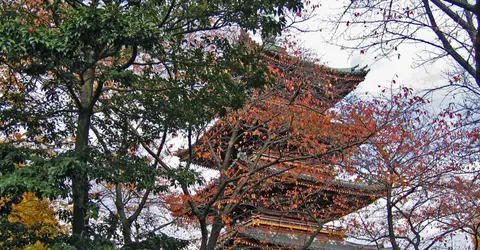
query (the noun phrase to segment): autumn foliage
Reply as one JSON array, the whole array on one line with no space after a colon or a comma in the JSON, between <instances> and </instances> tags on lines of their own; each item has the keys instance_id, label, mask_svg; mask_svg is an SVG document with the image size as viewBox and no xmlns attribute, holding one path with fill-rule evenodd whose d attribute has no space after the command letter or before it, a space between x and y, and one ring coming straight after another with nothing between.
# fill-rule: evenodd
<instances>
[{"instance_id":1,"label":"autumn foliage","mask_svg":"<svg viewBox=\"0 0 480 250\"><path fill-rule=\"evenodd\" d=\"M340 166L349 173L366 182L383 186L387 193L380 203L377 216L372 210L368 210L361 216L352 218L352 233L357 236L379 244L391 244L394 249L425 249L434 248L452 241L452 236L459 233L475 234L475 219L478 213L478 208L473 200L477 199L478 149L478 128L469 126L470 116L446 110L436 115L427 109L428 101L412 94L412 89L404 88L398 93L394 93L384 100L380 99L373 102L376 107L372 116L377 124L382 123L382 129L362 145L352 152ZM385 121L390 115L393 119L387 123Z\"/></svg>"},{"instance_id":2,"label":"autumn foliage","mask_svg":"<svg viewBox=\"0 0 480 250\"><path fill-rule=\"evenodd\" d=\"M185 163L181 168L187 171L192 168L191 163L219 171L219 177L206 186L192 192L187 185L182 186L183 194L168 199L175 215L190 218L197 222L202 231L202 248L208 242L208 249L216 245L221 229L235 230L252 214L262 211L268 211L284 216L291 216L301 221L308 221L322 229L324 223L343 216L371 202L383 193L382 188L372 187L364 191L356 184L346 187L346 183L335 182L335 163L340 162L357 147L365 142L377 132L383 125L373 123L373 104L338 112L332 108L362 80L365 72L358 73L353 70L346 73L341 72L280 53L273 53L266 51L263 56L275 80L275 84L268 86L261 90L252 91L246 104L243 108L237 111L231 110L226 117L218 120L201 136L199 140L180 153ZM213 227L209 234L204 227L210 223Z\"/></svg>"},{"instance_id":3,"label":"autumn foliage","mask_svg":"<svg viewBox=\"0 0 480 250\"><path fill-rule=\"evenodd\" d=\"M183 194L168 199L176 215L195 219L200 226L209 222L232 231L254 211L274 211L279 216L291 216L314 222L321 227L327 222L344 216L372 202L374 198L384 197L387 206L381 208L386 214L384 218L371 221L353 219L353 236L362 238L361 234L376 235L370 241L381 245L390 243L395 249L433 247L446 241L454 234L465 231L475 235L475 223L467 223L467 218L476 218L478 207L467 206L468 201L475 199L475 191L463 189L463 182L476 181L467 174L478 173L474 165L477 160L478 129L467 126L471 117L446 110L435 116L428 108L429 101L413 94L412 89L402 87L397 90L383 91L383 96L372 100L358 100L354 98L334 106L349 90L337 89L348 85L352 90L356 84L349 85L348 78L331 79L328 71L312 64L302 64L301 74L294 70L300 61L288 57L272 61L277 64L269 69L276 74L277 84L250 94L250 99L242 110L230 112L226 117L215 122L197 142L181 153L189 169L191 163L218 170L220 176L207 186L192 192L183 188ZM348 190L350 195L334 195L331 201L315 195L324 193L326 189L317 183L330 183L337 178L343 178L362 187L354 192L345 186L329 186L331 191ZM439 231L427 237L423 234L435 226ZM360 183L365 183L374 189L367 188ZM286 65L297 65L289 69ZM372 234L377 227L381 230ZM216 231L212 229L211 237Z\"/></svg>"},{"instance_id":4,"label":"autumn foliage","mask_svg":"<svg viewBox=\"0 0 480 250\"><path fill-rule=\"evenodd\" d=\"M12 225L19 224L25 228L25 231L21 232L9 232L11 233L0 246L8 247L12 249L48 249L43 241L51 241L66 234L66 228L60 226L53 207L50 201L46 199L40 199L36 197L34 193L27 192L22 195L21 203L13 204L7 220L3 223L8 223ZM7 201L10 198L2 198L1 200L0 206L5 206ZM27 243L17 244L20 242L25 242ZM6 234L1 237L5 238ZM20 246L24 244L21 248Z\"/></svg>"}]
</instances>

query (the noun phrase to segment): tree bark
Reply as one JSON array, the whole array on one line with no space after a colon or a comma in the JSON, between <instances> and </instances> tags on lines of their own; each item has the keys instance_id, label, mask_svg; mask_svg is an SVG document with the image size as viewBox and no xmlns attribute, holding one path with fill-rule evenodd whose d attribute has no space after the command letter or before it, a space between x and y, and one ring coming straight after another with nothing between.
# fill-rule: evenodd
<instances>
[{"instance_id":1,"label":"tree bark","mask_svg":"<svg viewBox=\"0 0 480 250\"><path fill-rule=\"evenodd\" d=\"M79 115L76 136L75 150L82 164L75 166L72 175L73 210L73 221L72 219L73 234L80 237L84 232L88 223L88 220L86 215L88 204L88 179L85 167L88 156L88 133L90 125L90 112L81 110Z\"/></svg>"},{"instance_id":2,"label":"tree bark","mask_svg":"<svg viewBox=\"0 0 480 250\"><path fill-rule=\"evenodd\" d=\"M207 250L208 241L209 237L207 236L209 236L207 228L206 217L202 217L204 218L198 218L200 224L201 232L201 243L200 250Z\"/></svg>"},{"instance_id":3,"label":"tree bark","mask_svg":"<svg viewBox=\"0 0 480 250\"><path fill-rule=\"evenodd\" d=\"M82 237L86 230L88 223L87 213L88 207L88 196L89 186L86 165L87 167L88 158L89 132L90 128L92 111L93 107L92 103L94 76L94 69L89 69L84 72L82 82L82 86L80 94L80 104L78 116L77 127L75 138L75 152L81 164L76 165L72 172L72 189L73 207L72 232L75 237ZM81 245L76 247L82 249L85 247L80 244Z\"/></svg>"},{"instance_id":4,"label":"tree bark","mask_svg":"<svg viewBox=\"0 0 480 250\"><path fill-rule=\"evenodd\" d=\"M475 53L475 68L476 72L475 79L477 86L480 87L480 31L479 33L480 25L480 0L476 0L475 9L475 11L474 15L476 16L477 20L477 27L474 45Z\"/></svg>"},{"instance_id":5,"label":"tree bark","mask_svg":"<svg viewBox=\"0 0 480 250\"><path fill-rule=\"evenodd\" d=\"M131 224L126 215L123 200L122 189L120 184L116 184L115 189L116 187L116 194L115 203L117 210L118 215L120 219L122 226L122 232L124 240L124 245L128 245L132 243L131 236Z\"/></svg>"},{"instance_id":6,"label":"tree bark","mask_svg":"<svg viewBox=\"0 0 480 250\"><path fill-rule=\"evenodd\" d=\"M392 194L392 187L390 183L387 189L387 214L388 230L388 234L391 245L393 250L400 250L400 249L396 241L396 237L394 229L393 213Z\"/></svg>"},{"instance_id":7,"label":"tree bark","mask_svg":"<svg viewBox=\"0 0 480 250\"><path fill-rule=\"evenodd\" d=\"M209 239L207 247L207 250L214 250L216 245L217 245L218 238L223 227L223 225L222 220L220 215L216 215L213 221L212 225L212 229L210 233Z\"/></svg>"}]
</instances>

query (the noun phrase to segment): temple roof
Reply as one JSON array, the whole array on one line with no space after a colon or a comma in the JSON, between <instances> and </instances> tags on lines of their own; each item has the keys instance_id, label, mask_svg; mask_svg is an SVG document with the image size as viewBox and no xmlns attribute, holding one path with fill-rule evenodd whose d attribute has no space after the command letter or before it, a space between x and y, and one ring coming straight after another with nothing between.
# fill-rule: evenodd
<instances>
[{"instance_id":1,"label":"temple roof","mask_svg":"<svg viewBox=\"0 0 480 250\"><path fill-rule=\"evenodd\" d=\"M309 61L304 60L295 56L291 56L286 53L284 48L273 44L264 44L264 49L262 53L263 59L267 65L285 72L286 78L290 75L296 80L295 72L307 72L305 77L310 78L304 81L313 87L308 91L316 99L321 100L325 107L329 106L333 107L337 102L354 90L358 83L363 81L368 72L368 68L356 66L348 68L332 68ZM202 143L202 138L215 137L220 138L224 135L217 132L225 133L227 131L222 131L222 125L216 124L212 127L193 145L195 154L198 146ZM217 167L211 158L199 157L204 152L199 152L192 157L192 163L209 168L216 169ZM275 95L289 95L288 98L296 97L300 92L300 87L295 91L278 90ZM176 154L185 160L188 156L188 150L181 150ZM216 147L219 145L212 145Z\"/></svg>"},{"instance_id":2,"label":"temple roof","mask_svg":"<svg viewBox=\"0 0 480 250\"><path fill-rule=\"evenodd\" d=\"M330 178L314 180L306 175L301 176L292 174L288 178L281 175L271 177L269 182L265 182L265 184L254 188L247 194L248 198L242 199L241 203L238 207L238 216L247 218L254 214L260 213L263 219L271 221L279 220L283 223L291 224L294 220L295 223L310 224L306 227L314 228L317 225L310 225L313 220L309 217L304 215L304 209L309 209L311 214L315 216L315 220L325 223L338 219L363 207L367 206L378 198L385 195L385 189L381 186L358 183ZM289 190L296 190L299 192L307 192L309 197L286 211L278 209L277 205L292 206L292 202L299 202L288 195ZM215 180L197 194L205 198L212 197L216 194L210 192L217 190L215 186L219 183ZM232 198L228 196L223 199L218 200L220 204L226 204L230 202ZM261 176L266 172L259 172L258 175ZM251 194L255 194L255 198L250 198ZM342 205L338 205L340 201ZM268 172L273 171L269 169Z\"/></svg>"},{"instance_id":3,"label":"temple roof","mask_svg":"<svg viewBox=\"0 0 480 250\"><path fill-rule=\"evenodd\" d=\"M309 240L310 236L278 231L272 228L271 230L263 230L256 228L250 228L252 229L239 230L236 235L231 238L235 237L236 244L241 244L254 247L258 247L264 249L296 249L304 245ZM377 248L377 246L371 245L365 245L357 244L341 240L335 240L323 238L318 238L316 237L307 249L310 250L356 250L361 249L365 250L382 249L388 249L386 248ZM264 247L268 245L268 248Z\"/></svg>"},{"instance_id":4,"label":"temple roof","mask_svg":"<svg viewBox=\"0 0 480 250\"><path fill-rule=\"evenodd\" d=\"M371 185L363 183L358 183L336 179L320 182L316 182L317 190L329 191L339 194L359 196L367 196L372 202L376 197L381 197L385 195L385 189L378 185ZM302 182L298 183L307 185L309 183ZM299 178L299 180L305 180L300 178Z\"/></svg>"},{"instance_id":5,"label":"temple roof","mask_svg":"<svg viewBox=\"0 0 480 250\"><path fill-rule=\"evenodd\" d=\"M239 134L250 139L241 141L243 144L231 152L234 164L228 168L228 174L242 176L249 163L254 162L259 169L258 173L253 171L250 180L260 179L266 175L272 177L256 186L248 187L249 192L256 193L256 199L249 195L241 197L230 197L229 194L222 195L218 204L230 202L234 199L240 199L241 205L237 207L239 216L253 211L258 212L264 208L273 211L278 210L279 204L286 204L293 201L291 190L299 190L312 194L306 200L287 213L278 216L289 216L293 219L300 216L302 209L308 208L317 215L318 219L326 222L337 219L371 203L377 198L384 195L384 191L382 187L334 179L334 175L328 165L330 161L322 159L315 150L309 151L290 143L291 151L282 151L282 147L289 144L280 140L267 152L261 151L256 142L262 139L253 132L244 134L248 130L255 126L269 127L272 123L263 116L265 112L253 112L259 119L245 118L238 128ZM271 69L279 71L277 88L273 88L265 98L258 98L259 101L254 100L255 105L249 106L250 110L260 111L273 109L280 113L295 105L294 100L305 96L310 110L313 106L323 110L331 107L354 89L358 83L363 80L368 71L365 67L357 67L336 69L323 66L287 54L283 48L275 45L265 46L262 59ZM220 120L206 132L193 146L192 163L212 169L217 169L223 159L223 153L232 134L228 123ZM311 149L321 144L327 147L335 144L335 136L325 135L314 129ZM282 129L277 134L277 139L285 133L290 140L303 140L302 127L294 133L290 130ZM216 189L217 179L197 194L205 199L213 195ZM288 89L286 83L290 78L295 80L299 77L305 77L304 84L297 86L297 89ZM300 116L297 109L292 109L291 114L299 119L309 119L315 122L316 115ZM179 151L179 156L185 161L188 157L188 151ZM281 156L288 160L278 162ZM336 125L332 133L336 135ZM304 157L310 153L312 157ZM227 185L235 185L235 181ZM310 127L318 126L316 123ZM292 160L296 158L303 160Z\"/></svg>"},{"instance_id":6,"label":"temple roof","mask_svg":"<svg viewBox=\"0 0 480 250\"><path fill-rule=\"evenodd\" d=\"M283 47L276 45L272 43L266 43L263 45L263 49L267 51L281 53L285 53L285 49Z\"/></svg>"},{"instance_id":7,"label":"temple roof","mask_svg":"<svg viewBox=\"0 0 480 250\"><path fill-rule=\"evenodd\" d=\"M361 67L358 65L356 65L352 67L342 68L338 68L328 67L324 65L320 67L326 70L324 71L335 73L342 76L347 75L361 77L365 77L369 71L368 66L368 65ZM290 57L286 52L284 48L280 46L271 43L267 43L263 45L263 47L264 51L269 52L275 54L280 54L287 57Z\"/></svg>"},{"instance_id":8,"label":"temple roof","mask_svg":"<svg viewBox=\"0 0 480 250\"><path fill-rule=\"evenodd\" d=\"M359 76L366 76L369 71L368 66L368 65L363 66L365 67L359 67L359 65L357 65L352 67L346 68L331 68L340 74L349 74Z\"/></svg>"},{"instance_id":9,"label":"temple roof","mask_svg":"<svg viewBox=\"0 0 480 250\"><path fill-rule=\"evenodd\" d=\"M298 180L302 180L306 184L311 184L319 186L320 189L328 191L334 191L342 193L354 194L361 195L372 195L383 196L385 192L385 188L379 185L374 185L363 183L355 182L344 180L331 178L325 179L320 179L316 176L308 174L292 174ZM270 172L281 171L283 170L272 167L267 170Z\"/></svg>"}]
</instances>

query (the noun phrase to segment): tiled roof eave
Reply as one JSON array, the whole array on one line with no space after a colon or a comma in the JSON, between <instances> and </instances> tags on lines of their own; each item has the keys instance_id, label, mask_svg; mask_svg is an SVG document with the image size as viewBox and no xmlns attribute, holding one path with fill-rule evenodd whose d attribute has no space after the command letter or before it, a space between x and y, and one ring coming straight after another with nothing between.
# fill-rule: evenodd
<instances>
[{"instance_id":1,"label":"tiled roof eave","mask_svg":"<svg viewBox=\"0 0 480 250\"><path fill-rule=\"evenodd\" d=\"M313 63L309 63L308 65L303 65L303 67L312 69L319 72L324 76L337 80L359 81L363 81L367 74L369 70L365 70L365 67L360 70L349 70L351 71L344 70L340 70L322 65L318 65ZM286 67L290 67L293 62L287 62L281 59L278 59L273 56L271 56L266 53L262 53L262 56L266 59L277 64L277 65ZM275 53L269 52L275 55L280 55ZM284 54L279 56L285 56ZM349 69L355 69L355 67Z\"/></svg>"}]
</instances>

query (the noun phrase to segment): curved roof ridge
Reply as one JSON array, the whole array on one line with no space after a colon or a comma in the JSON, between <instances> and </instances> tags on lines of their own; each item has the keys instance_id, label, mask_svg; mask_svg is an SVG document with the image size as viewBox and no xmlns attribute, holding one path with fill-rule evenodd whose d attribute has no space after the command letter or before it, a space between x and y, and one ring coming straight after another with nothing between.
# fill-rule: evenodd
<instances>
[{"instance_id":1,"label":"curved roof ridge","mask_svg":"<svg viewBox=\"0 0 480 250\"><path fill-rule=\"evenodd\" d=\"M367 65L366 65L362 67L358 64L352 67L340 68L330 67L322 64L318 64L314 63L316 65L338 74L343 75L358 76L365 77L370 70ZM267 42L269 43L267 43L262 44L264 52L268 52L276 54L282 54L283 56L287 55L285 56L293 57L287 53L285 48L274 43Z\"/></svg>"},{"instance_id":2,"label":"curved roof ridge","mask_svg":"<svg viewBox=\"0 0 480 250\"><path fill-rule=\"evenodd\" d=\"M336 68L325 66L326 67L331 69L337 72L337 73L348 74L358 76L366 76L366 75L370 70L368 67L368 65L366 65L362 67L361 68L359 64L356 65L352 67L342 68Z\"/></svg>"}]
</instances>

